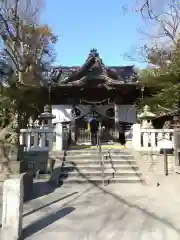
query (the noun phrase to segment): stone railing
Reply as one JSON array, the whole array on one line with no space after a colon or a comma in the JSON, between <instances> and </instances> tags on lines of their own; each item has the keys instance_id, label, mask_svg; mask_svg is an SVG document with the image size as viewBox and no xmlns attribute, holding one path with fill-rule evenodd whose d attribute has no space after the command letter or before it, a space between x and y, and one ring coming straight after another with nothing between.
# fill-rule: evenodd
<instances>
[{"instance_id":1,"label":"stone railing","mask_svg":"<svg viewBox=\"0 0 180 240\"><path fill-rule=\"evenodd\" d=\"M133 131L132 144L134 149L138 151L150 151L159 152L159 149L160 151L162 145L162 141L166 141L168 143L166 144L172 143L173 146L174 142L174 130L172 129L145 129L141 128L140 124L134 124L133 127Z\"/></svg>"},{"instance_id":2,"label":"stone railing","mask_svg":"<svg viewBox=\"0 0 180 240\"><path fill-rule=\"evenodd\" d=\"M20 132L20 138L19 136L20 145L23 145L24 147L24 151L51 151L53 147L54 133L53 128L28 128L26 129L21 129Z\"/></svg>"}]
</instances>

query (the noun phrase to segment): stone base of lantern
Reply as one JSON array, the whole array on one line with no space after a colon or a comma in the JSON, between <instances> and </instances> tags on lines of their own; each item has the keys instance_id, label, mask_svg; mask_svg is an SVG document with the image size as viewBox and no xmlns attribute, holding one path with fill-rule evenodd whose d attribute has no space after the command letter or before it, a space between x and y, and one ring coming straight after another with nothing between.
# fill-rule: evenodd
<instances>
[{"instance_id":1,"label":"stone base of lantern","mask_svg":"<svg viewBox=\"0 0 180 240\"><path fill-rule=\"evenodd\" d=\"M0 182L2 182L6 179L10 178L11 176L15 174L19 174L27 171L27 166L26 161L22 160L20 160L22 156L22 149L20 146L19 150L17 147L9 145L3 145L0 145L0 154L1 158L0 163Z\"/></svg>"},{"instance_id":2,"label":"stone base of lantern","mask_svg":"<svg viewBox=\"0 0 180 240\"><path fill-rule=\"evenodd\" d=\"M28 172L34 174L32 175L36 175L38 171L40 173L45 173L47 172L48 164L49 154L46 150L46 152L36 151L31 151L29 152L24 152L24 155L22 159L23 159L26 164L27 170Z\"/></svg>"},{"instance_id":3,"label":"stone base of lantern","mask_svg":"<svg viewBox=\"0 0 180 240\"><path fill-rule=\"evenodd\" d=\"M24 161L8 161L4 160L0 162L0 182L2 182L7 179L13 177L13 175L18 174L25 172L26 172L27 166L26 167L26 162Z\"/></svg>"},{"instance_id":4,"label":"stone base of lantern","mask_svg":"<svg viewBox=\"0 0 180 240\"><path fill-rule=\"evenodd\" d=\"M5 160L0 162L0 182L4 181L4 180L9 178L10 177L12 176L10 175L19 174L25 172L26 172L27 166L26 162L24 161L7 161Z\"/></svg>"}]
</instances>

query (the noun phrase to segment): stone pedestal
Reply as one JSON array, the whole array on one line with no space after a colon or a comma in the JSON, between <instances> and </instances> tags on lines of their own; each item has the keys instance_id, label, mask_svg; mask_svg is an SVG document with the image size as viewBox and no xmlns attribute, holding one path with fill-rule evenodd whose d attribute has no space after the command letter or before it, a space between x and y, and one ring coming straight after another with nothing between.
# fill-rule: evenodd
<instances>
[{"instance_id":1,"label":"stone pedestal","mask_svg":"<svg viewBox=\"0 0 180 240\"><path fill-rule=\"evenodd\" d=\"M6 145L0 145L0 182L2 182L6 179L7 179L12 176L10 175L22 173L26 171L27 171L27 162L23 160L23 150L21 147L17 148L16 146Z\"/></svg>"},{"instance_id":2,"label":"stone pedestal","mask_svg":"<svg viewBox=\"0 0 180 240\"><path fill-rule=\"evenodd\" d=\"M11 179L5 180L3 190L3 203L2 218L1 239L4 240L18 240L21 236L22 232L22 228L23 208L23 176L19 176L21 177L16 179Z\"/></svg>"},{"instance_id":3,"label":"stone pedestal","mask_svg":"<svg viewBox=\"0 0 180 240\"><path fill-rule=\"evenodd\" d=\"M22 173L26 171L27 171L27 162L25 161L7 161L3 160L5 161L0 161L0 182L4 182L7 179L11 177L11 175Z\"/></svg>"}]
</instances>

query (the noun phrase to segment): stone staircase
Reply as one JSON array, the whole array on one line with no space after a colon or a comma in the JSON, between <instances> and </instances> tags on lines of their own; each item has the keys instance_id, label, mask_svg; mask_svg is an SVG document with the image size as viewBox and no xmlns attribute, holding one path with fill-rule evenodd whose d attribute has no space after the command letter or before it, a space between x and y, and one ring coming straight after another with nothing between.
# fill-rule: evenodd
<instances>
[{"instance_id":1,"label":"stone staircase","mask_svg":"<svg viewBox=\"0 0 180 240\"><path fill-rule=\"evenodd\" d=\"M101 158L97 150L98 149L85 148L87 149L70 150L66 152L63 162L60 175L60 182L67 183L80 183L91 182L95 184L102 184L102 171ZM104 184L113 183L132 183L143 182L142 175L139 170L139 168L133 156L128 149L102 149L104 157Z\"/></svg>"}]
</instances>

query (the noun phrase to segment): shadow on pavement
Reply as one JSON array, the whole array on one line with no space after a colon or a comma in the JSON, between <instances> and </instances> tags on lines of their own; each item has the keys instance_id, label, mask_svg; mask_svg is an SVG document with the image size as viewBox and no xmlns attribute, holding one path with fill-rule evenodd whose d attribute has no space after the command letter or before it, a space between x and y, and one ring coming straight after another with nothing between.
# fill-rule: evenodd
<instances>
[{"instance_id":1,"label":"shadow on pavement","mask_svg":"<svg viewBox=\"0 0 180 240\"><path fill-rule=\"evenodd\" d=\"M180 236L180 229L173 225L175 224L168 219L162 216L163 217L158 216L156 213L152 212L148 209L142 206L137 205L139 204L133 203L128 201L122 197L114 193L113 193L98 185L99 186L94 186L96 187L100 190L105 194L107 194L110 196L111 196L119 202L126 206L127 206L132 209L135 209L143 213L146 217L147 218L149 217L153 219L162 223L172 229ZM163 230L159 228L160 229L163 236L162 240L166 240L170 239L166 236L166 233L163 228ZM121 219L125 217L126 214L128 214L128 211L125 211L121 217ZM142 232L140 230L139 234L139 238L137 239L140 239L140 236ZM99 232L104 229L104 226L102 226L102 227L99 231Z\"/></svg>"},{"instance_id":2,"label":"shadow on pavement","mask_svg":"<svg viewBox=\"0 0 180 240\"><path fill-rule=\"evenodd\" d=\"M180 228L176 227L172 221L167 218L166 218L162 216L158 216L156 213L152 212L148 209L135 203L133 203L130 201L128 201L122 197L105 189L105 187L100 185L93 182L91 182L92 186L93 186L103 192L103 193L108 195L112 197L119 202L126 206L127 206L132 209L135 209L141 212L147 217L149 217L153 219L162 223L172 229L180 236ZM82 174L83 177L87 179L88 182L90 182L88 178L80 172L80 171L77 167L77 171ZM122 217L122 218L129 213L125 211L125 212ZM169 239L164 235L163 240ZM162 230L162 234L165 234L163 232ZM101 228L104 229L104 227ZM100 230L101 232L101 229ZM141 232L140 233L141 235Z\"/></svg>"},{"instance_id":3,"label":"shadow on pavement","mask_svg":"<svg viewBox=\"0 0 180 240\"><path fill-rule=\"evenodd\" d=\"M38 220L26 227L23 231L23 239L24 239L29 236L36 233L42 229L53 223L58 220L73 212L76 209L72 207L66 207L62 209L61 209L54 213L52 213Z\"/></svg>"},{"instance_id":4,"label":"shadow on pavement","mask_svg":"<svg viewBox=\"0 0 180 240\"><path fill-rule=\"evenodd\" d=\"M63 167L59 166L61 167L56 167L52 172L49 179L47 180L41 181L43 180L37 180L37 181L33 183L33 193L31 199L28 200L30 200L35 199L41 197L45 195L47 195L53 192L62 185L60 183L61 168Z\"/></svg>"},{"instance_id":5,"label":"shadow on pavement","mask_svg":"<svg viewBox=\"0 0 180 240\"><path fill-rule=\"evenodd\" d=\"M54 192L57 187L57 185L48 181L43 181L45 182L34 182L33 185L33 194L31 200L34 199L38 198L42 196L47 195L53 192Z\"/></svg>"},{"instance_id":6,"label":"shadow on pavement","mask_svg":"<svg viewBox=\"0 0 180 240\"><path fill-rule=\"evenodd\" d=\"M30 209L31 210L27 211L24 215L23 213L23 217L25 217L36 212L48 207L49 207L54 204L60 201L72 196L77 194L79 192L74 192L70 194L69 194L55 200L45 204L42 204L42 201L40 200L37 201L37 200L30 202L29 201Z\"/></svg>"}]
</instances>

